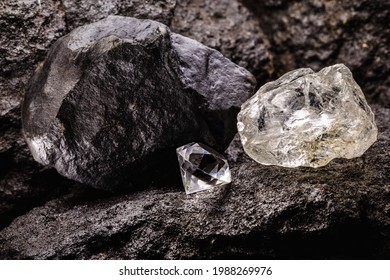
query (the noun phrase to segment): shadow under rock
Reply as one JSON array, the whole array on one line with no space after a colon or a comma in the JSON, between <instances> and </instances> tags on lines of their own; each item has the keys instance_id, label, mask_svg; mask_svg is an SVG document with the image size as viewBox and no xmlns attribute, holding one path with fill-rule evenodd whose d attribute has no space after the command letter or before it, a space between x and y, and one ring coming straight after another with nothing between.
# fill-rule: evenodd
<instances>
[{"instance_id":1,"label":"shadow under rock","mask_svg":"<svg viewBox=\"0 0 390 280\"><path fill-rule=\"evenodd\" d=\"M8 225L14 219L35 207L39 206L54 198L62 195L67 192L67 187L59 181L59 175L54 170L48 169L31 174L33 171L29 169L23 170L12 169L11 171L6 173L0 181L0 196L1 200L0 215L0 229L2 229Z\"/></svg>"},{"instance_id":2,"label":"shadow under rock","mask_svg":"<svg viewBox=\"0 0 390 280\"><path fill-rule=\"evenodd\" d=\"M325 231L311 232L293 232L282 235L276 232L272 236L268 231L263 235L260 233L250 233L244 236L223 237L217 236L211 236L207 239L203 240L197 244L198 247L207 248L199 258L218 259L321 259L388 259L390 256L389 252L383 245L386 241L384 236L381 236L379 232L369 225L364 223L356 223L356 221L349 221L342 225L333 227Z\"/></svg>"},{"instance_id":3,"label":"shadow under rock","mask_svg":"<svg viewBox=\"0 0 390 280\"><path fill-rule=\"evenodd\" d=\"M368 186L376 183L379 175L366 166L371 163L363 157L349 160L345 159L335 159L326 166L314 169L309 167L287 168L276 166L266 166L251 162L256 167L250 169L256 173L254 176L262 178L266 178L268 183L277 182L277 185L286 184L284 185L289 186L293 183L315 185L325 185L334 187L357 186L363 185ZM247 166L247 162L243 167Z\"/></svg>"},{"instance_id":4,"label":"shadow under rock","mask_svg":"<svg viewBox=\"0 0 390 280\"><path fill-rule=\"evenodd\" d=\"M123 183L112 188L105 188L108 189L112 189L112 195L119 195L132 193L140 191L155 189L171 191L174 190L182 190L182 182L180 173L178 160L176 154L175 149L164 149L153 153L145 157L141 160L132 164L132 167L123 166L121 174L128 174L118 181L124 182Z\"/></svg>"},{"instance_id":5,"label":"shadow under rock","mask_svg":"<svg viewBox=\"0 0 390 280\"><path fill-rule=\"evenodd\" d=\"M134 192L157 189L164 191L182 191L182 184L179 171L179 167L175 153L170 150L170 153L164 152L154 156L154 160L150 162L152 166L143 163L145 170L140 169L126 181L126 183L113 191L106 191L97 189L92 187L66 178L57 173L56 169L46 167L42 168L33 162L27 167L12 166L2 173L0 180L0 198L2 201L0 204L0 230L4 228L11 223L13 219L24 214L35 207L41 206L49 202L54 206L58 208L68 208L78 205L110 199L114 199Z\"/></svg>"}]
</instances>

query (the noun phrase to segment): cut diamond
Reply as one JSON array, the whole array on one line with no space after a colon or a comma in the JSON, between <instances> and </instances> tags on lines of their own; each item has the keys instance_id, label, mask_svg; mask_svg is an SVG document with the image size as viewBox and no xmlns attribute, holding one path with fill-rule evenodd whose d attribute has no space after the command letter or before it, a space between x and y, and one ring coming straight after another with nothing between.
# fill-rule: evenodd
<instances>
[{"instance_id":1,"label":"cut diamond","mask_svg":"<svg viewBox=\"0 0 390 280\"><path fill-rule=\"evenodd\" d=\"M261 87L256 94L242 105L238 118L237 126L244 149L248 155L261 164L270 165L278 165L286 167L296 167L300 166L317 167L323 166L333 159L338 157L351 158L360 156L376 141L378 132L374 119L374 115L367 103L363 93L353 78L349 69L341 63L323 69L317 73L308 68L297 69L284 75L276 81L268 83Z\"/></svg>"},{"instance_id":2,"label":"cut diamond","mask_svg":"<svg viewBox=\"0 0 390 280\"><path fill-rule=\"evenodd\" d=\"M190 143L176 149L178 159L183 183L186 193L189 194L209 189L215 186L219 186L231 183L231 173L226 159L220 154L211 148L201 143Z\"/></svg>"}]
</instances>

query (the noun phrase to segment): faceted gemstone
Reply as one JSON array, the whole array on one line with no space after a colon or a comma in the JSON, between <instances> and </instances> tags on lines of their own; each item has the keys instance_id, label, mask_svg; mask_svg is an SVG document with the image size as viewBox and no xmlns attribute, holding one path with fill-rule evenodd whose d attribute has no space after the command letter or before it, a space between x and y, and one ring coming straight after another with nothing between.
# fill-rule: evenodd
<instances>
[{"instance_id":1,"label":"faceted gemstone","mask_svg":"<svg viewBox=\"0 0 390 280\"><path fill-rule=\"evenodd\" d=\"M186 193L189 194L208 189L215 186L225 185L231 182L231 173L226 159L220 154L211 148L201 143L190 143L176 149L183 183Z\"/></svg>"},{"instance_id":2,"label":"faceted gemstone","mask_svg":"<svg viewBox=\"0 0 390 280\"><path fill-rule=\"evenodd\" d=\"M300 166L317 167L324 166L333 159L339 157L352 158L361 156L377 139L377 130L373 113L367 103L363 93L353 78L349 69L341 63L323 69L317 73L308 68L297 69L286 74L277 80L266 84L260 88L256 94L242 105L238 118L238 129L244 149L248 155L261 164L289 167L296 167Z\"/></svg>"}]
</instances>

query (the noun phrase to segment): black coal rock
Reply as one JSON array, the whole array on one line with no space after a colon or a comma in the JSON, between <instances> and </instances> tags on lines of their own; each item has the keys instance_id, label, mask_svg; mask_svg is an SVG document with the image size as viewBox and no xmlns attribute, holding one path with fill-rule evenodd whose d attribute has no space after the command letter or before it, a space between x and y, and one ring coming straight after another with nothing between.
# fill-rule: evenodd
<instances>
[{"instance_id":1,"label":"black coal rock","mask_svg":"<svg viewBox=\"0 0 390 280\"><path fill-rule=\"evenodd\" d=\"M106 0L104 5L94 0L62 0L63 8L66 15L65 19L67 28L71 30L82 25L100 20L110 15L118 15L135 17L141 19L152 19L163 23L170 27L172 31L196 40L207 46L217 50L237 64L249 70L256 78L260 85L269 79L273 71L272 57L269 51L270 46L266 37L251 9L242 4L240 0L164 0L151 0L147 1L141 0L124 1L120 0Z\"/></svg>"},{"instance_id":2,"label":"black coal rock","mask_svg":"<svg viewBox=\"0 0 390 280\"><path fill-rule=\"evenodd\" d=\"M1 1L0 6L0 81L0 178L1 181L1 174L5 173L13 166L15 162L20 162L23 146L25 142L20 132L20 101L22 96L25 91L25 86L36 66L45 57L47 48L57 39L61 36L65 28L64 17L64 13L59 7L58 1L49 0L44 2L44 8L40 8L38 1ZM25 161L30 161L29 156L29 154Z\"/></svg>"},{"instance_id":3,"label":"black coal rock","mask_svg":"<svg viewBox=\"0 0 390 280\"><path fill-rule=\"evenodd\" d=\"M227 147L235 133L236 115L240 106L254 91L255 79L249 72L233 63L218 52L190 39L171 32L168 27L155 21L113 16L104 20L78 28L55 43L43 65L37 69L27 90L23 106L22 117L24 134L35 159L42 164L54 166L61 175L103 189L113 189L141 173L152 173L150 165L164 163L163 153L190 141L200 141L221 150Z\"/></svg>"},{"instance_id":4,"label":"black coal rock","mask_svg":"<svg viewBox=\"0 0 390 280\"><path fill-rule=\"evenodd\" d=\"M173 17L170 26L173 31L191 38L219 51L234 62L250 71L256 78L259 86L266 82L273 73L273 60L270 50L270 45L257 18L253 14L252 10L243 5L240 0L182 0L177 1Z\"/></svg>"},{"instance_id":5,"label":"black coal rock","mask_svg":"<svg viewBox=\"0 0 390 280\"><path fill-rule=\"evenodd\" d=\"M1 1L0 6L0 24L1 28L0 45L0 122L5 115L19 106L21 94L24 90L25 85L37 63L41 61L45 56L47 48L57 39L61 36L65 28L65 24L63 20L64 13L59 6L58 1L49 0L44 2L44 8L39 7L38 1Z\"/></svg>"},{"instance_id":6,"label":"black coal rock","mask_svg":"<svg viewBox=\"0 0 390 280\"><path fill-rule=\"evenodd\" d=\"M119 15L133 17L140 19L149 19L158 21L169 26L170 23L175 13L175 8L177 0L133 0L129 1L117 0L105 0L103 3L95 0L61 0L66 16L67 29L72 30L80 26L103 19L110 15Z\"/></svg>"}]
</instances>

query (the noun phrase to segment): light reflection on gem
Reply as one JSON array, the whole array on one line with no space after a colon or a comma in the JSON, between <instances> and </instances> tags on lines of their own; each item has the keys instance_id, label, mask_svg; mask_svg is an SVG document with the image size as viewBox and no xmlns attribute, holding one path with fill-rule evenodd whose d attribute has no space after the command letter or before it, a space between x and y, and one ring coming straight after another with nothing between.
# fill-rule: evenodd
<instances>
[{"instance_id":1,"label":"light reflection on gem","mask_svg":"<svg viewBox=\"0 0 390 280\"><path fill-rule=\"evenodd\" d=\"M226 159L220 154L211 148L201 143L190 143L176 149L178 159L183 183L186 193L189 194L209 189L215 186L219 186L229 184L231 181L231 173Z\"/></svg>"}]
</instances>

